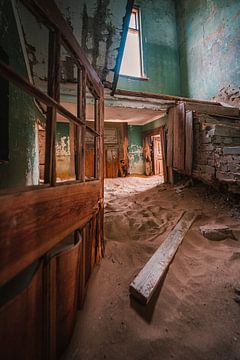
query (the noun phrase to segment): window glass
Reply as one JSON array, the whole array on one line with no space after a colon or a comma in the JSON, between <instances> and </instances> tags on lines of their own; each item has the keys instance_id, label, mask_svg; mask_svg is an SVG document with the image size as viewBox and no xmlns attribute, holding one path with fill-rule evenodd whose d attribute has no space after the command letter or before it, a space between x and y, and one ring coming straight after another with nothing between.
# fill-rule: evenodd
<instances>
[{"instance_id":1,"label":"window glass","mask_svg":"<svg viewBox=\"0 0 240 360\"><path fill-rule=\"evenodd\" d=\"M88 130L86 130L85 141L85 179L86 181L93 180L97 177L96 170L96 148L97 138Z\"/></svg>"},{"instance_id":2,"label":"window glass","mask_svg":"<svg viewBox=\"0 0 240 360\"><path fill-rule=\"evenodd\" d=\"M68 50L63 46L61 46L60 65L60 101L61 105L65 107L65 108L76 116L77 116L77 103L79 100L77 99L78 89L78 68L76 64L75 60Z\"/></svg>"},{"instance_id":3,"label":"window glass","mask_svg":"<svg viewBox=\"0 0 240 360\"><path fill-rule=\"evenodd\" d=\"M76 126L60 114L57 114L56 131L56 181L58 182L71 181L76 180L75 167L75 143Z\"/></svg>"},{"instance_id":4,"label":"window glass","mask_svg":"<svg viewBox=\"0 0 240 360\"><path fill-rule=\"evenodd\" d=\"M143 77L144 74L143 69L142 55L141 40L141 35L139 27L139 9L133 9L131 16L127 37L121 66L120 71L120 75L123 75L137 77Z\"/></svg>"}]
</instances>

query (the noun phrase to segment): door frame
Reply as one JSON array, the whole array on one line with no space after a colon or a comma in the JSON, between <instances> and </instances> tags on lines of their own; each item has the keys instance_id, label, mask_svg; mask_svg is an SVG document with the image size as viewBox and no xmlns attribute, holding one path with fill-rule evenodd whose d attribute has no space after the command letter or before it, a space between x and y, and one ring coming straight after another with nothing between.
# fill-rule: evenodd
<instances>
[{"instance_id":1,"label":"door frame","mask_svg":"<svg viewBox=\"0 0 240 360\"><path fill-rule=\"evenodd\" d=\"M167 175L166 156L166 137L165 133L166 129L165 125L164 125L157 128L149 130L143 132L142 136L143 142L144 143L146 138L149 137L153 136L160 135L161 145L162 154L163 160L162 158L163 164L163 173L164 183L167 183L168 179Z\"/></svg>"}]
</instances>

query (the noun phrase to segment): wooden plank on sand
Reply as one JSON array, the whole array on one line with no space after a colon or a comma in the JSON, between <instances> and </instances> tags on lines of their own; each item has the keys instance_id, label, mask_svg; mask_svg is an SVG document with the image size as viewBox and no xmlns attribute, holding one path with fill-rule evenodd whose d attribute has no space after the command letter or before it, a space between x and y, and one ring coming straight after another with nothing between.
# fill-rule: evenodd
<instances>
[{"instance_id":1,"label":"wooden plank on sand","mask_svg":"<svg viewBox=\"0 0 240 360\"><path fill-rule=\"evenodd\" d=\"M184 237L194 221L198 215L194 212L185 212L180 220L158 249L153 255L130 285L130 293L139 301L143 304L147 304L150 300L153 294L166 271L179 247L182 242Z\"/></svg>"}]
</instances>

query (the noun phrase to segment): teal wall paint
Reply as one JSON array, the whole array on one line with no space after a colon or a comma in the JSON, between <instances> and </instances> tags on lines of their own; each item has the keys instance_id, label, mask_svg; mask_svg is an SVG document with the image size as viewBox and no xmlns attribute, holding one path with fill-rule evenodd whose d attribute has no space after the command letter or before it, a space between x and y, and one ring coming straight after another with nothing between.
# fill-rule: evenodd
<instances>
[{"instance_id":1,"label":"teal wall paint","mask_svg":"<svg viewBox=\"0 0 240 360\"><path fill-rule=\"evenodd\" d=\"M129 156L129 173L132 174L144 174L144 163L143 152L142 131L142 126L134 125L129 125L128 128Z\"/></svg>"},{"instance_id":2,"label":"teal wall paint","mask_svg":"<svg viewBox=\"0 0 240 360\"><path fill-rule=\"evenodd\" d=\"M218 95L222 88L233 87L240 87L240 0L180 0L176 2L178 26L180 61L182 89L180 93L184 96L195 97L201 99L207 99Z\"/></svg>"},{"instance_id":3,"label":"teal wall paint","mask_svg":"<svg viewBox=\"0 0 240 360\"><path fill-rule=\"evenodd\" d=\"M36 146L36 139L35 122L37 109L31 97L14 86L10 84L9 91L9 162L5 164L0 164L0 188L12 187L30 185L38 184L39 175L38 162L38 154ZM17 28L10 0L5 0L0 2L0 34L1 32L0 45L9 56L9 63L21 76L28 77L27 73Z\"/></svg>"},{"instance_id":4,"label":"teal wall paint","mask_svg":"<svg viewBox=\"0 0 240 360\"><path fill-rule=\"evenodd\" d=\"M167 116L165 116L161 118L151 122L143 126L142 129L143 132L150 130L152 130L162 126L166 125L168 120Z\"/></svg>"},{"instance_id":5,"label":"teal wall paint","mask_svg":"<svg viewBox=\"0 0 240 360\"><path fill-rule=\"evenodd\" d=\"M143 51L144 71L149 80L147 81L132 79L120 76L118 83L118 88L136 91L145 91L157 93L165 93L173 95L180 95L180 76L178 52L177 34L176 25L176 16L174 2L173 0L152 0L148 1L140 0L136 0L135 4L139 6L141 10L142 28Z\"/></svg>"}]
</instances>

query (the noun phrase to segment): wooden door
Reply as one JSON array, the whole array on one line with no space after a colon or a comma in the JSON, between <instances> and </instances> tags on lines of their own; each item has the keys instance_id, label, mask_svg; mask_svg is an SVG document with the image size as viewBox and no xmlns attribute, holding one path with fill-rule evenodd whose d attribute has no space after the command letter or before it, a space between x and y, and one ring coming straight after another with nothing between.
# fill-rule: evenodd
<instances>
[{"instance_id":1,"label":"wooden door","mask_svg":"<svg viewBox=\"0 0 240 360\"><path fill-rule=\"evenodd\" d=\"M163 175L163 159L161 141L160 136L154 136L153 139L153 152L154 170L154 175Z\"/></svg>"},{"instance_id":2,"label":"wooden door","mask_svg":"<svg viewBox=\"0 0 240 360\"><path fill-rule=\"evenodd\" d=\"M118 147L105 147L105 174L106 178L114 178L118 177L119 167L119 151Z\"/></svg>"}]
</instances>

